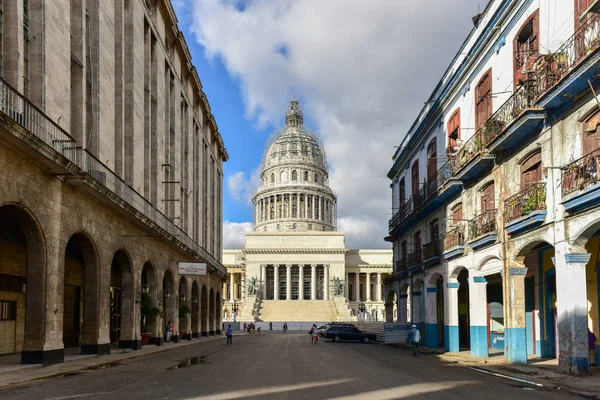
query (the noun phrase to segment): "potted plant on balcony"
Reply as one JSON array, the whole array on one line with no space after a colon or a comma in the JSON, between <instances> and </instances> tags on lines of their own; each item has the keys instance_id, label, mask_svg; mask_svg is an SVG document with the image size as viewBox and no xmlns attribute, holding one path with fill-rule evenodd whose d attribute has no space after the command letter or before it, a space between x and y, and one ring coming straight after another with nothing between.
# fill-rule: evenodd
<instances>
[{"instance_id":1,"label":"potted plant on balcony","mask_svg":"<svg viewBox=\"0 0 600 400\"><path fill-rule=\"evenodd\" d=\"M154 305L153 304L151 297L147 295L143 295L141 303L141 314L142 322L141 320L142 333L141 331L142 346L147 345L151 334L147 332L147 328L150 321L154 321L157 316L162 316L162 310Z\"/></svg>"}]
</instances>

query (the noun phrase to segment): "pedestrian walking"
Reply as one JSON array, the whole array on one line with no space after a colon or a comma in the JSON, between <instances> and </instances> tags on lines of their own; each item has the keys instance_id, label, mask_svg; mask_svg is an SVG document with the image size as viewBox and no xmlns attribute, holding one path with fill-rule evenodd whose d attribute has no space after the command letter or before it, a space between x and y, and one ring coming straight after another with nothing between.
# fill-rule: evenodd
<instances>
[{"instance_id":1,"label":"pedestrian walking","mask_svg":"<svg viewBox=\"0 0 600 400\"><path fill-rule=\"evenodd\" d=\"M313 325L310 332L311 334L311 343L317 343L318 341L318 337L317 328L316 324L313 324Z\"/></svg>"},{"instance_id":2,"label":"pedestrian walking","mask_svg":"<svg viewBox=\"0 0 600 400\"><path fill-rule=\"evenodd\" d=\"M261 327L258 327L257 330L259 337L261 332Z\"/></svg>"},{"instance_id":3,"label":"pedestrian walking","mask_svg":"<svg viewBox=\"0 0 600 400\"><path fill-rule=\"evenodd\" d=\"M165 342L169 342L171 337L173 333L173 327L172 320L169 320L166 326L165 331Z\"/></svg>"},{"instance_id":4,"label":"pedestrian walking","mask_svg":"<svg viewBox=\"0 0 600 400\"><path fill-rule=\"evenodd\" d=\"M272 331L273 329L273 324L271 321L269 324L269 330Z\"/></svg>"},{"instance_id":5,"label":"pedestrian walking","mask_svg":"<svg viewBox=\"0 0 600 400\"><path fill-rule=\"evenodd\" d=\"M420 332L417 330L416 325L413 324L410 331L407 339L407 343L410 343L413 351L413 356L417 357L418 346L420 341Z\"/></svg>"},{"instance_id":6,"label":"pedestrian walking","mask_svg":"<svg viewBox=\"0 0 600 400\"><path fill-rule=\"evenodd\" d=\"M284 333L287 333L288 327L287 322L284 322L284 327L283 325L284 329Z\"/></svg>"},{"instance_id":7,"label":"pedestrian walking","mask_svg":"<svg viewBox=\"0 0 600 400\"><path fill-rule=\"evenodd\" d=\"M226 345L232 345L232 342L233 330L231 326L232 325L228 325L227 332L226 330L227 340Z\"/></svg>"},{"instance_id":8,"label":"pedestrian walking","mask_svg":"<svg viewBox=\"0 0 600 400\"><path fill-rule=\"evenodd\" d=\"M595 366L595 343L597 339L594 333L588 328L588 340L589 360L590 366Z\"/></svg>"},{"instance_id":9,"label":"pedestrian walking","mask_svg":"<svg viewBox=\"0 0 600 400\"><path fill-rule=\"evenodd\" d=\"M247 324L245 321L243 325L243 330L246 331L247 329Z\"/></svg>"}]
</instances>

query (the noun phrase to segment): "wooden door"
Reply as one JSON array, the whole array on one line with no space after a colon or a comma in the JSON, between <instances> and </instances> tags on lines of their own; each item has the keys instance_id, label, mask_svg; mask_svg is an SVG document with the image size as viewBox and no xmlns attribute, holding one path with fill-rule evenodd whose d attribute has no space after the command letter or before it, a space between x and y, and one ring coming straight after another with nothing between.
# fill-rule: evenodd
<instances>
[{"instance_id":1,"label":"wooden door","mask_svg":"<svg viewBox=\"0 0 600 400\"><path fill-rule=\"evenodd\" d=\"M437 169L437 140L434 138L429 144L427 148L427 176L428 180L435 176Z\"/></svg>"},{"instance_id":2,"label":"wooden door","mask_svg":"<svg viewBox=\"0 0 600 400\"><path fill-rule=\"evenodd\" d=\"M588 154L596 150L600 147L600 133L598 127L600 124L600 112L597 112L584 123L583 136L583 155Z\"/></svg>"},{"instance_id":3,"label":"wooden door","mask_svg":"<svg viewBox=\"0 0 600 400\"><path fill-rule=\"evenodd\" d=\"M421 240L421 236L420 232L416 232L414 236L414 249L416 257L416 261L419 262L421 261L421 249L422 245Z\"/></svg>"},{"instance_id":4,"label":"wooden door","mask_svg":"<svg viewBox=\"0 0 600 400\"><path fill-rule=\"evenodd\" d=\"M481 78L476 88L476 127L478 128L484 126L487 120L492 115L492 72L490 68Z\"/></svg>"},{"instance_id":5,"label":"wooden door","mask_svg":"<svg viewBox=\"0 0 600 400\"><path fill-rule=\"evenodd\" d=\"M537 152L526 159L521 165L521 190L522 190L533 184L537 183L541 181L541 152Z\"/></svg>"},{"instance_id":6,"label":"wooden door","mask_svg":"<svg viewBox=\"0 0 600 400\"><path fill-rule=\"evenodd\" d=\"M494 182L491 182L490 184L483 189L481 197L481 209L482 213L484 213L489 210L491 210L495 208L494 194Z\"/></svg>"},{"instance_id":7,"label":"wooden door","mask_svg":"<svg viewBox=\"0 0 600 400\"><path fill-rule=\"evenodd\" d=\"M453 224L456 226L462 219L462 203L458 203L452 210Z\"/></svg>"},{"instance_id":8,"label":"wooden door","mask_svg":"<svg viewBox=\"0 0 600 400\"><path fill-rule=\"evenodd\" d=\"M406 195L405 180L403 177L400 181L399 188L399 201L401 205L404 204L404 203L406 199Z\"/></svg>"},{"instance_id":9,"label":"wooden door","mask_svg":"<svg viewBox=\"0 0 600 400\"><path fill-rule=\"evenodd\" d=\"M412 195L413 197L418 193L419 189L419 165L418 160L413 163L411 171L411 175L412 181L411 180L412 186Z\"/></svg>"},{"instance_id":10,"label":"wooden door","mask_svg":"<svg viewBox=\"0 0 600 400\"><path fill-rule=\"evenodd\" d=\"M455 153L456 151L454 148L458 146L457 140L460 139L460 108L458 108L452 115L449 119L447 131L448 133L448 144L447 153Z\"/></svg>"}]
</instances>

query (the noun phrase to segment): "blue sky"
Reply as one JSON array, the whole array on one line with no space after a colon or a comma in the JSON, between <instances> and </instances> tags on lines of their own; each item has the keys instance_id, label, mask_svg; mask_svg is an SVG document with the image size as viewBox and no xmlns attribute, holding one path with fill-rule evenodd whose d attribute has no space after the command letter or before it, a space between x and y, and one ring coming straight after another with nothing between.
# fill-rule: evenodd
<instances>
[{"instance_id":1,"label":"blue sky","mask_svg":"<svg viewBox=\"0 0 600 400\"><path fill-rule=\"evenodd\" d=\"M244 232L252 229L252 209L250 200L259 183L258 170L266 140L274 129L281 126L288 101L293 96L299 98L303 107L306 124L322 137L330 166L330 185L338 197L338 230L346 232L346 245L350 248L390 248L383 238L387 233L387 222L391 215L391 194L386 174L391 166L392 155L445 69L472 27L471 18L477 11L477 4L470 0L430 0L426 2L403 0L209 0L173 0L179 21L230 156L224 168L224 248L238 248L244 245Z\"/></svg>"}]
</instances>

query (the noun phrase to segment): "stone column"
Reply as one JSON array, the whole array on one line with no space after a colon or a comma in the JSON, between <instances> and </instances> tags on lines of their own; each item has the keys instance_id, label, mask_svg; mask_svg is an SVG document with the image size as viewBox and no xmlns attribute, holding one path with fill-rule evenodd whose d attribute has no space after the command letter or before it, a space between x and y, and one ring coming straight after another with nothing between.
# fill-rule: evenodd
<instances>
[{"instance_id":1,"label":"stone column","mask_svg":"<svg viewBox=\"0 0 600 400\"><path fill-rule=\"evenodd\" d=\"M586 253L565 253L564 258L559 255L555 258L558 320L559 371L566 374L575 375L591 375L590 363L594 361L589 359L587 335L588 329L588 310L587 291L586 266L592 254Z\"/></svg>"},{"instance_id":2,"label":"stone column","mask_svg":"<svg viewBox=\"0 0 600 400\"><path fill-rule=\"evenodd\" d=\"M287 263L286 268L286 299L288 300L292 300L291 287L292 287L291 282L291 271L292 265Z\"/></svg>"},{"instance_id":3,"label":"stone column","mask_svg":"<svg viewBox=\"0 0 600 400\"><path fill-rule=\"evenodd\" d=\"M444 298L445 320L446 325L444 327L444 339L445 351L450 352L459 352L459 332L458 301L458 289L460 284L457 282L447 282L447 294Z\"/></svg>"},{"instance_id":4,"label":"stone column","mask_svg":"<svg viewBox=\"0 0 600 400\"><path fill-rule=\"evenodd\" d=\"M487 312L487 282L484 277L474 276L469 283L470 322L470 343L471 355L479 357L489 357L488 345Z\"/></svg>"},{"instance_id":5,"label":"stone column","mask_svg":"<svg viewBox=\"0 0 600 400\"><path fill-rule=\"evenodd\" d=\"M525 288L524 281L527 273L527 269L522 263L512 262L505 277L504 282L506 286L504 293L506 297L505 302L505 358L511 363L527 364L527 350L526 346L527 342L526 332L525 309Z\"/></svg>"},{"instance_id":6,"label":"stone column","mask_svg":"<svg viewBox=\"0 0 600 400\"><path fill-rule=\"evenodd\" d=\"M232 273L230 273L230 285L229 296L229 300L232 301L234 300L234 274Z\"/></svg>"},{"instance_id":7,"label":"stone column","mask_svg":"<svg viewBox=\"0 0 600 400\"><path fill-rule=\"evenodd\" d=\"M279 265L274 265L274 300L279 300Z\"/></svg>"},{"instance_id":8,"label":"stone column","mask_svg":"<svg viewBox=\"0 0 600 400\"><path fill-rule=\"evenodd\" d=\"M351 295L349 287L350 275L348 272L346 272L345 277L345 285L346 299L349 301L351 301Z\"/></svg>"},{"instance_id":9,"label":"stone column","mask_svg":"<svg viewBox=\"0 0 600 400\"><path fill-rule=\"evenodd\" d=\"M371 301L371 289L370 276L370 272L367 272L366 277L366 301L369 302Z\"/></svg>"},{"instance_id":10,"label":"stone column","mask_svg":"<svg viewBox=\"0 0 600 400\"><path fill-rule=\"evenodd\" d=\"M262 292L261 296L264 300L265 299L267 298L266 287L267 283L266 264L261 264L261 280L262 284L261 286Z\"/></svg>"},{"instance_id":11,"label":"stone column","mask_svg":"<svg viewBox=\"0 0 600 400\"><path fill-rule=\"evenodd\" d=\"M425 310L426 314L425 327L425 346L429 348L438 348L438 338L437 334L438 330L437 323L437 287L427 287L425 295Z\"/></svg>"},{"instance_id":12,"label":"stone column","mask_svg":"<svg viewBox=\"0 0 600 400\"><path fill-rule=\"evenodd\" d=\"M325 300L329 300L329 265L325 263L324 268L324 276L323 281L324 279L323 286L323 299Z\"/></svg>"},{"instance_id":13,"label":"stone column","mask_svg":"<svg viewBox=\"0 0 600 400\"><path fill-rule=\"evenodd\" d=\"M271 218L271 196L267 197L267 210L266 214L267 214L265 219L268 220L272 219Z\"/></svg>"},{"instance_id":14,"label":"stone column","mask_svg":"<svg viewBox=\"0 0 600 400\"><path fill-rule=\"evenodd\" d=\"M304 300L304 266L305 265L301 264L299 266L298 264L299 272L299 300Z\"/></svg>"},{"instance_id":15,"label":"stone column","mask_svg":"<svg viewBox=\"0 0 600 400\"><path fill-rule=\"evenodd\" d=\"M383 301L382 288L383 287L382 283L381 272L377 273L377 291L376 289L377 297L377 301L379 301L379 302Z\"/></svg>"},{"instance_id":16,"label":"stone column","mask_svg":"<svg viewBox=\"0 0 600 400\"><path fill-rule=\"evenodd\" d=\"M318 200L318 197L314 195L312 195L312 219L314 220L316 216L316 204Z\"/></svg>"},{"instance_id":17,"label":"stone column","mask_svg":"<svg viewBox=\"0 0 600 400\"><path fill-rule=\"evenodd\" d=\"M355 301L361 302L360 293L360 272L357 271L355 275L355 291L354 289L355 295Z\"/></svg>"},{"instance_id":18,"label":"stone column","mask_svg":"<svg viewBox=\"0 0 600 400\"><path fill-rule=\"evenodd\" d=\"M325 204L324 200L325 200L323 196L321 196L320 207L321 208L320 213L320 218L322 221L326 221L325 220L324 214L325 210L324 204Z\"/></svg>"},{"instance_id":19,"label":"stone column","mask_svg":"<svg viewBox=\"0 0 600 400\"><path fill-rule=\"evenodd\" d=\"M311 267L311 300L316 300L316 264L312 264Z\"/></svg>"},{"instance_id":20,"label":"stone column","mask_svg":"<svg viewBox=\"0 0 600 400\"><path fill-rule=\"evenodd\" d=\"M304 218L307 219L308 217L308 203L307 198L308 200L308 195L304 194L303 196L304 202Z\"/></svg>"}]
</instances>

